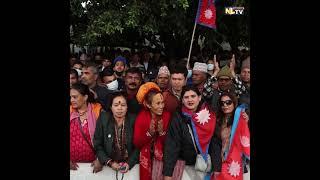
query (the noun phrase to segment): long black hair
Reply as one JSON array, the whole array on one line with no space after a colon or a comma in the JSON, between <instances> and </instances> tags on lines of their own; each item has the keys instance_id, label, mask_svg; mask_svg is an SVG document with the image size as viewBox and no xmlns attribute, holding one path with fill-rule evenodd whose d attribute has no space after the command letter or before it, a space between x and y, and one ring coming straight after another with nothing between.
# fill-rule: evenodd
<instances>
[{"instance_id":1,"label":"long black hair","mask_svg":"<svg viewBox=\"0 0 320 180\"><path fill-rule=\"evenodd\" d=\"M231 126L233 122L234 114L238 104L238 102L237 98L234 93L226 92L224 94L223 92L219 98L218 103L217 123L220 127L222 125L222 121L225 116L225 115L222 110L221 106L222 104L220 103L222 98L222 97L226 96L230 98L233 103L234 107L234 109L230 118L227 123L227 127Z\"/></svg>"},{"instance_id":2,"label":"long black hair","mask_svg":"<svg viewBox=\"0 0 320 180\"><path fill-rule=\"evenodd\" d=\"M90 91L88 86L84 84L80 83L75 83L77 84L73 84L70 89L72 89L77 90L80 94L84 96L87 95L88 95L88 97L87 102L89 103L93 103L97 102L94 97L94 94Z\"/></svg>"}]
</instances>

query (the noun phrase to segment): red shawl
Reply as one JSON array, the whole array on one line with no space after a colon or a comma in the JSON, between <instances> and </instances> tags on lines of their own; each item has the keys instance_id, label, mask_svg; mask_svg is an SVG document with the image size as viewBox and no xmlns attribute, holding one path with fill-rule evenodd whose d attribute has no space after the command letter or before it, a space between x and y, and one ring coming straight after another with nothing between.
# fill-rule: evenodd
<instances>
[{"instance_id":1,"label":"red shawl","mask_svg":"<svg viewBox=\"0 0 320 180\"><path fill-rule=\"evenodd\" d=\"M146 135L149 129L151 121L151 115L150 111L149 111L144 108L143 108L138 115L135 122L133 144L139 149L140 149L140 180L151 180L151 173L152 165L151 152L150 154L151 148L151 143L152 137ZM154 157L158 160L162 161L163 155L164 143L166 135L162 135L164 136L157 136L155 137L154 146ZM162 115L163 125L163 129L166 133L168 128L169 122L171 118L171 114L170 113L165 111Z\"/></svg>"}]
</instances>

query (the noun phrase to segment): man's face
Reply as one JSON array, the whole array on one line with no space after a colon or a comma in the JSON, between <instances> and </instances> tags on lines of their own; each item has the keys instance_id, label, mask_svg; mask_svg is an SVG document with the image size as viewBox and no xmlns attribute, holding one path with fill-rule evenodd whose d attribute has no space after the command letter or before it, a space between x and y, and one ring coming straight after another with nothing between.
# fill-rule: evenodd
<instances>
[{"instance_id":1,"label":"man's face","mask_svg":"<svg viewBox=\"0 0 320 180\"><path fill-rule=\"evenodd\" d=\"M134 73L127 73L125 77L125 84L127 88L127 89L132 90L136 90L140 87L141 83L141 81L142 81L140 76L138 75L140 74Z\"/></svg>"},{"instance_id":2,"label":"man's face","mask_svg":"<svg viewBox=\"0 0 320 180\"><path fill-rule=\"evenodd\" d=\"M70 74L70 86L77 83L78 81L78 80L75 74Z\"/></svg>"},{"instance_id":3,"label":"man's face","mask_svg":"<svg viewBox=\"0 0 320 180\"><path fill-rule=\"evenodd\" d=\"M246 83L250 83L250 69L248 68L242 68L240 76L241 80Z\"/></svg>"},{"instance_id":4,"label":"man's face","mask_svg":"<svg viewBox=\"0 0 320 180\"><path fill-rule=\"evenodd\" d=\"M70 65L73 65L76 61L78 59L74 58L70 58Z\"/></svg>"},{"instance_id":5,"label":"man's face","mask_svg":"<svg viewBox=\"0 0 320 180\"><path fill-rule=\"evenodd\" d=\"M218 79L218 85L220 89L224 91L231 88L232 84L232 81L230 77L226 76L220 76Z\"/></svg>"},{"instance_id":6,"label":"man's face","mask_svg":"<svg viewBox=\"0 0 320 180\"><path fill-rule=\"evenodd\" d=\"M105 76L102 78L102 82L105 84L108 84L116 79L115 75L110 75L112 76Z\"/></svg>"},{"instance_id":7,"label":"man's face","mask_svg":"<svg viewBox=\"0 0 320 180\"><path fill-rule=\"evenodd\" d=\"M206 74L203 72L197 70L193 70L192 73L192 82L194 85L198 85L205 81L206 79Z\"/></svg>"},{"instance_id":8,"label":"man's face","mask_svg":"<svg viewBox=\"0 0 320 180\"><path fill-rule=\"evenodd\" d=\"M112 64L110 60L106 59L102 62L102 63L104 67L112 66L110 65Z\"/></svg>"},{"instance_id":9,"label":"man's face","mask_svg":"<svg viewBox=\"0 0 320 180\"><path fill-rule=\"evenodd\" d=\"M138 54L134 54L132 58L132 62L136 63L139 62L140 58Z\"/></svg>"},{"instance_id":10,"label":"man's face","mask_svg":"<svg viewBox=\"0 0 320 180\"><path fill-rule=\"evenodd\" d=\"M143 55L144 61L147 62L149 61L150 57L150 56L149 52L145 52Z\"/></svg>"},{"instance_id":11,"label":"man's face","mask_svg":"<svg viewBox=\"0 0 320 180\"><path fill-rule=\"evenodd\" d=\"M125 66L124 62L120 61L117 61L113 69L115 71L119 72L123 72L125 68Z\"/></svg>"},{"instance_id":12,"label":"man's face","mask_svg":"<svg viewBox=\"0 0 320 180\"><path fill-rule=\"evenodd\" d=\"M161 54L159 53L155 53L154 56L154 60L157 61L160 59Z\"/></svg>"},{"instance_id":13,"label":"man's face","mask_svg":"<svg viewBox=\"0 0 320 180\"><path fill-rule=\"evenodd\" d=\"M163 89L167 88L167 87L169 83L169 75L165 74L159 74L156 80L156 82L161 89Z\"/></svg>"},{"instance_id":14,"label":"man's face","mask_svg":"<svg viewBox=\"0 0 320 180\"><path fill-rule=\"evenodd\" d=\"M86 68L84 68L82 69L81 82L84 84L89 86L95 83L96 83L97 77L98 79L98 74L95 74L93 69L90 67Z\"/></svg>"},{"instance_id":15,"label":"man's face","mask_svg":"<svg viewBox=\"0 0 320 180\"><path fill-rule=\"evenodd\" d=\"M186 84L186 77L185 79L184 74L180 73L176 73L178 74L171 74L170 82L173 89L173 90L177 91L181 91L183 86Z\"/></svg>"}]
</instances>

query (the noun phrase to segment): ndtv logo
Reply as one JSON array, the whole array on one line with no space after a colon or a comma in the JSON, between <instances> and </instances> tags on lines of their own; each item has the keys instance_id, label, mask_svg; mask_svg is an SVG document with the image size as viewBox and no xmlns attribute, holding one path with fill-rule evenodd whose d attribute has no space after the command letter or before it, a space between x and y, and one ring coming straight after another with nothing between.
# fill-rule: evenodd
<instances>
[{"instance_id":1,"label":"ndtv logo","mask_svg":"<svg viewBox=\"0 0 320 180\"><path fill-rule=\"evenodd\" d=\"M225 10L225 14L228 15L243 15L244 11L244 7L226 7Z\"/></svg>"}]
</instances>

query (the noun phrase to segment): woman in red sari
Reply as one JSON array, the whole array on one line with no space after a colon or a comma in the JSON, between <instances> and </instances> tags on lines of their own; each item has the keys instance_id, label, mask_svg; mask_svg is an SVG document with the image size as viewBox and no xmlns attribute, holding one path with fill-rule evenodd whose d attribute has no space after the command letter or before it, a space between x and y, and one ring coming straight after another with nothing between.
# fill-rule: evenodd
<instances>
[{"instance_id":1,"label":"woman in red sari","mask_svg":"<svg viewBox=\"0 0 320 180\"><path fill-rule=\"evenodd\" d=\"M140 180L152 180L163 179L162 172L162 163L164 143L167 131L168 126L171 116L169 112L164 112L164 100L159 87L155 83L151 82L147 82L140 87L136 97L139 103L144 105L141 111L140 111L136 119L134 130L134 137L133 141L135 146L140 149Z\"/></svg>"}]
</instances>

